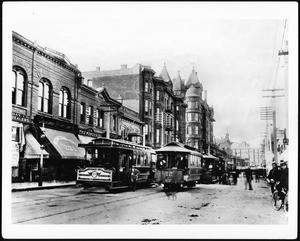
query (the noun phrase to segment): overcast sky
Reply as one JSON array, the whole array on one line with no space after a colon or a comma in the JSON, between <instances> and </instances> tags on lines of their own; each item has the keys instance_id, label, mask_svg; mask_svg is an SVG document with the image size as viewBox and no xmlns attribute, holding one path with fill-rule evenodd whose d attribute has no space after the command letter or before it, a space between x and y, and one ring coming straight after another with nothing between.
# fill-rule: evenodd
<instances>
[{"instance_id":1,"label":"overcast sky","mask_svg":"<svg viewBox=\"0 0 300 241\"><path fill-rule=\"evenodd\" d=\"M276 72L278 61L278 51L281 47L282 41L289 40L289 21L285 24L285 18L290 17L283 6L276 4L233 4L209 3L204 4L196 2L182 3L161 3L157 2L125 3L98 2L82 3L44 3L40 2L30 3L15 3L5 4L4 19L5 32L13 30L43 47L49 47L66 54L72 63L77 64L80 71L92 71L99 65L102 70L119 69L121 64L126 64L130 67L137 63L149 65L159 74L165 62L171 78L176 78L179 70L183 79L187 80L194 65L201 83L208 93L208 104L214 107L215 114L214 133L216 138L224 137L228 128L231 141L238 142L245 141L258 148L262 140L262 134L265 130L265 122L260 119L260 107L271 106L271 98L262 98L262 89L271 88L285 88L284 81L284 62L280 61L276 78ZM285 128L285 98L277 98L277 128Z\"/></svg>"}]
</instances>

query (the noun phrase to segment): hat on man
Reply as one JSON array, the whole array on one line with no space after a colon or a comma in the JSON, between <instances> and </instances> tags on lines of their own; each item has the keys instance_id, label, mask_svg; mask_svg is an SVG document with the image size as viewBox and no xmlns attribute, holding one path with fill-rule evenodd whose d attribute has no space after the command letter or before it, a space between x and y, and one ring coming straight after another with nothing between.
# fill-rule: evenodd
<instances>
[{"instance_id":1,"label":"hat on man","mask_svg":"<svg viewBox=\"0 0 300 241\"><path fill-rule=\"evenodd\" d=\"M285 165L287 165L287 163L283 160L280 161L280 166Z\"/></svg>"}]
</instances>

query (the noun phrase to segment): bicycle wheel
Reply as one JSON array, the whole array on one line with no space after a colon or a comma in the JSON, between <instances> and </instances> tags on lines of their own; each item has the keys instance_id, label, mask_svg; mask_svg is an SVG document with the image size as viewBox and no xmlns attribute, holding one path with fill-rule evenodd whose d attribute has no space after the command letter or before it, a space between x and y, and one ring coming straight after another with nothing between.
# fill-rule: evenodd
<instances>
[{"instance_id":1,"label":"bicycle wheel","mask_svg":"<svg viewBox=\"0 0 300 241\"><path fill-rule=\"evenodd\" d=\"M275 210L278 211L281 207L281 200L279 198L278 191L275 191L272 196L272 203Z\"/></svg>"},{"instance_id":2,"label":"bicycle wheel","mask_svg":"<svg viewBox=\"0 0 300 241\"><path fill-rule=\"evenodd\" d=\"M288 199L288 193L285 197L283 205L283 208L285 212L288 212L288 204L289 206Z\"/></svg>"}]
</instances>

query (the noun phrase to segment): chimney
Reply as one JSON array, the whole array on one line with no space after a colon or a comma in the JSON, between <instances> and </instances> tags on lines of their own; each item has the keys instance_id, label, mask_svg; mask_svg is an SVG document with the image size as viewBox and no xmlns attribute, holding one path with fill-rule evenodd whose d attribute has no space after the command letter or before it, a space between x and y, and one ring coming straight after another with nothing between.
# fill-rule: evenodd
<instances>
[{"instance_id":1,"label":"chimney","mask_svg":"<svg viewBox=\"0 0 300 241\"><path fill-rule=\"evenodd\" d=\"M127 65L126 64L122 64L121 67L122 70L127 69Z\"/></svg>"},{"instance_id":2,"label":"chimney","mask_svg":"<svg viewBox=\"0 0 300 241\"><path fill-rule=\"evenodd\" d=\"M207 90L204 90L204 101L207 102Z\"/></svg>"},{"instance_id":3,"label":"chimney","mask_svg":"<svg viewBox=\"0 0 300 241\"><path fill-rule=\"evenodd\" d=\"M96 67L96 71L100 71L100 67Z\"/></svg>"}]
</instances>

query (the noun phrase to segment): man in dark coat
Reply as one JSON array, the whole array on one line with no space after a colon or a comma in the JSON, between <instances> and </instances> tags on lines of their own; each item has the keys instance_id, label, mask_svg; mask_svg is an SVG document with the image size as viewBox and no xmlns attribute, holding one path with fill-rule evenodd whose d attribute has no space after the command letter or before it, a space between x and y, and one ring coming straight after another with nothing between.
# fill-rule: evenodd
<instances>
[{"instance_id":1,"label":"man in dark coat","mask_svg":"<svg viewBox=\"0 0 300 241\"><path fill-rule=\"evenodd\" d=\"M272 195L274 193L275 189L275 183L279 181L280 179L280 171L275 161L274 163L273 161L272 165L272 169L271 169L267 178L268 178L268 182L270 183Z\"/></svg>"},{"instance_id":2,"label":"man in dark coat","mask_svg":"<svg viewBox=\"0 0 300 241\"><path fill-rule=\"evenodd\" d=\"M251 171L250 167L249 165L247 169L245 169L245 174L246 178L245 183L245 189L247 189L247 184L249 184L249 190L253 190L252 185L253 176L252 175L252 169Z\"/></svg>"},{"instance_id":3,"label":"man in dark coat","mask_svg":"<svg viewBox=\"0 0 300 241\"><path fill-rule=\"evenodd\" d=\"M286 194L288 190L288 172L287 163L285 161L281 160L280 163L281 169L281 173L278 188L279 192L279 196L283 198L284 196L284 194Z\"/></svg>"}]
</instances>

